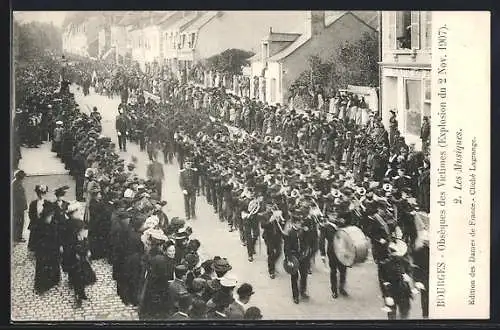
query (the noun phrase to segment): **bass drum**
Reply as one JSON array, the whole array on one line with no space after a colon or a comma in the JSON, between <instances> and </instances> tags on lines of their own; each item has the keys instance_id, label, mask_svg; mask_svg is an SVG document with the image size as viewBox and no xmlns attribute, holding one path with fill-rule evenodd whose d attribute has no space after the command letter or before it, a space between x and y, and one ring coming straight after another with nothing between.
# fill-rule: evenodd
<instances>
[{"instance_id":1,"label":"bass drum","mask_svg":"<svg viewBox=\"0 0 500 330\"><path fill-rule=\"evenodd\" d=\"M360 228L353 226L349 226L337 230L337 231L334 237L334 251L337 258L342 264L348 267L351 267L356 264L363 263L367 259L369 251L369 244L368 240Z\"/></svg>"}]
</instances>

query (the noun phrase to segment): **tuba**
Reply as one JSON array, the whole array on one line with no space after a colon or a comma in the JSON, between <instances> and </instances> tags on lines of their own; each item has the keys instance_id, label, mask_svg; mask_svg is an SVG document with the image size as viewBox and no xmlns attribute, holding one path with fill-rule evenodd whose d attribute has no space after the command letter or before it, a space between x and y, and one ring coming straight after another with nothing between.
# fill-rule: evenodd
<instances>
[{"instance_id":1,"label":"tuba","mask_svg":"<svg viewBox=\"0 0 500 330\"><path fill-rule=\"evenodd\" d=\"M278 137L277 135L274 139L274 143L279 144L281 144L283 140L283 139L282 137L278 135Z\"/></svg>"},{"instance_id":2,"label":"tuba","mask_svg":"<svg viewBox=\"0 0 500 330\"><path fill-rule=\"evenodd\" d=\"M248 206L248 210L249 216L255 215L259 210L260 208L260 201L256 198L251 201L250 202Z\"/></svg>"},{"instance_id":3,"label":"tuba","mask_svg":"<svg viewBox=\"0 0 500 330\"><path fill-rule=\"evenodd\" d=\"M264 138L264 142L266 143L270 143L272 141L272 137L268 135Z\"/></svg>"}]
</instances>

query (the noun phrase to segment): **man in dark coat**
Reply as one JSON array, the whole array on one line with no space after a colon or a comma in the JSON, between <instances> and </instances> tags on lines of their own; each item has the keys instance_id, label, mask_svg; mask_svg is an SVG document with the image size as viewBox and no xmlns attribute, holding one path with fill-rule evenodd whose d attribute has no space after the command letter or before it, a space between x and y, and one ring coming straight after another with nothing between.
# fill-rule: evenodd
<instances>
[{"instance_id":1,"label":"man in dark coat","mask_svg":"<svg viewBox=\"0 0 500 330\"><path fill-rule=\"evenodd\" d=\"M298 260L298 269L295 273L291 274L291 282L293 298L295 304L299 304L299 292L304 300L310 299L306 292L307 288L307 278L310 265L310 252L312 247L308 246L304 231L300 224L301 219L307 217L307 209L301 208L292 212L292 226L286 233L284 241L284 249L285 259L289 266L293 256ZM300 292L299 289L299 274L300 276Z\"/></svg>"},{"instance_id":2,"label":"man in dark coat","mask_svg":"<svg viewBox=\"0 0 500 330\"><path fill-rule=\"evenodd\" d=\"M147 175L148 179L152 181L154 184L156 192L161 200L162 192L162 183L164 179L165 175L164 176L163 166L155 157L148 166L147 169Z\"/></svg>"},{"instance_id":3,"label":"man in dark coat","mask_svg":"<svg viewBox=\"0 0 500 330\"><path fill-rule=\"evenodd\" d=\"M191 161L186 161L183 168L180 172L180 186L183 192L184 197L185 213L187 219L196 218L196 204L197 176L197 172L196 168L191 168Z\"/></svg>"},{"instance_id":4,"label":"man in dark coat","mask_svg":"<svg viewBox=\"0 0 500 330\"><path fill-rule=\"evenodd\" d=\"M126 143L129 127L128 120L124 114L122 109L120 109L119 112L118 116L116 117L115 126L117 132L120 151L125 151L126 153Z\"/></svg>"},{"instance_id":5,"label":"man in dark coat","mask_svg":"<svg viewBox=\"0 0 500 330\"><path fill-rule=\"evenodd\" d=\"M77 150L74 158L73 159L73 166L70 171L72 172L76 182L76 199L81 202L85 201L84 200L84 186L85 180L86 162L84 157L83 150Z\"/></svg>"},{"instance_id":6,"label":"man in dark coat","mask_svg":"<svg viewBox=\"0 0 500 330\"><path fill-rule=\"evenodd\" d=\"M332 295L334 299L338 298L338 293L344 296L348 295L345 289L346 276L347 272L347 267L340 262L335 254L334 239L336 233L338 229L349 225L349 219L345 219L340 216L338 212L334 212L332 219L328 219L320 228L320 242L319 246L320 252L323 262L326 255L328 255L328 258L330 270L330 280ZM340 278L340 283L337 282L337 271L339 272ZM325 242L326 244L326 250L325 247Z\"/></svg>"},{"instance_id":7,"label":"man in dark coat","mask_svg":"<svg viewBox=\"0 0 500 330\"><path fill-rule=\"evenodd\" d=\"M281 253L282 243L282 234L279 226L284 226L283 220L283 216L278 213L273 216L273 218L266 222L261 222L261 226L263 229L263 238L267 248L268 264L268 270L270 278L273 279L275 278L275 273L276 263ZM276 212L282 212L281 210Z\"/></svg>"},{"instance_id":8,"label":"man in dark coat","mask_svg":"<svg viewBox=\"0 0 500 330\"><path fill-rule=\"evenodd\" d=\"M428 152L429 147L431 130L429 121L429 117L425 116L424 115L421 130L420 138L422 142L422 151L425 156Z\"/></svg>"},{"instance_id":9,"label":"man in dark coat","mask_svg":"<svg viewBox=\"0 0 500 330\"><path fill-rule=\"evenodd\" d=\"M27 202L25 190L23 186L23 182L26 175L23 170L17 170L14 175L14 179L12 183L13 197L13 217L14 223L13 227L14 231L14 242L26 242L22 236L23 235L25 210L27 209Z\"/></svg>"}]
</instances>

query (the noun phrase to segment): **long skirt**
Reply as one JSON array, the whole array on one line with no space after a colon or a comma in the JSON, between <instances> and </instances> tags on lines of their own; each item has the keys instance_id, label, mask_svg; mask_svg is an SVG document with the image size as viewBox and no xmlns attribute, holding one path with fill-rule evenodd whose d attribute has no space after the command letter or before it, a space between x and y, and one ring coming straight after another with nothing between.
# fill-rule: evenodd
<instances>
[{"instance_id":1,"label":"long skirt","mask_svg":"<svg viewBox=\"0 0 500 330\"><path fill-rule=\"evenodd\" d=\"M37 245L40 239L41 234L40 230L36 224L29 223L31 224L27 227L30 231L28 243L28 248L29 250L34 252Z\"/></svg>"},{"instance_id":2,"label":"long skirt","mask_svg":"<svg viewBox=\"0 0 500 330\"><path fill-rule=\"evenodd\" d=\"M59 258L58 251L51 252L47 251L43 251L36 254L35 279L34 287L37 294L42 294L47 291L53 287L59 284L61 278ZM48 252L46 254L43 252Z\"/></svg>"}]
</instances>

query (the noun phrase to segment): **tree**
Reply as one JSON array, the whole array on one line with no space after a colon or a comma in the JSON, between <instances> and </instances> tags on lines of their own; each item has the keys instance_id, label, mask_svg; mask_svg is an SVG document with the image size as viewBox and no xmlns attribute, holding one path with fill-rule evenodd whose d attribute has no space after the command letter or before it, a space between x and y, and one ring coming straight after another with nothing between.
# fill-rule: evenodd
<instances>
[{"instance_id":1,"label":"tree","mask_svg":"<svg viewBox=\"0 0 500 330\"><path fill-rule=\"evenodd\" d=\"M52 24L39 22L34 22L19 24L16 22L13 27L13 46L15 59L22 61L39 56L48 50L59 54L62 50L62 35L61 30Z\"/></svg>"},{"instance_id":2,"label":"tree","mask_svg":"<svg viewBox=\"0 0 500 330\"><path fill-rule=\"evenodd\" d=\"M373 87L378 85L378 78L379 74L378 65L378 41L375 34L365 33L361 38L354 42L346 42L339 47L337 52L333 53L325 62L317 56L312 56L309 60L309 69L301 73L292 85L289 92L293 95L299 94L311 91L318 85L325 89L330 91L330 94L339 89L343 89L350 85L368 86Z\"/></svg>"},{"instance_id":3,"label":"tree","mask_svg":"<svg viewBox=\"0 0 500 330\"><path fill-rule=\"evenodd\" d=\"M206 60L206 67L210 70L233 74L242 74L242 66L245 66L249 64L248 59L255 54L248 51L237 49L228 49L221 53L211 57Z\"/></svg>"}]
</instances>

